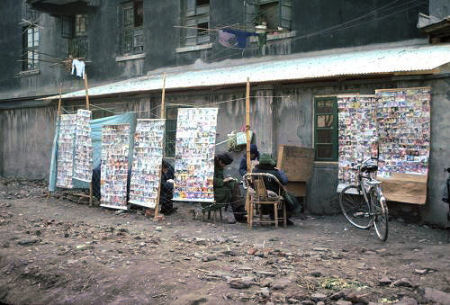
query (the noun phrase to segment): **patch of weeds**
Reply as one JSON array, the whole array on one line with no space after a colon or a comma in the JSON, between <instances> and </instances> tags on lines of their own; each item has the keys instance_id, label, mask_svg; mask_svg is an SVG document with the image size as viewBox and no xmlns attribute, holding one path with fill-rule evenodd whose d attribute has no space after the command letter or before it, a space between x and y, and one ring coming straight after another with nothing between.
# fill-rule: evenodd
<instances>
[{"instance_id":1,"label":"patch of weeds","mask_svg":"<svg viewBox=\"0 0 450 305\"><path fill-rule=\"evenodd\" d=\"M347 280L339 278L326 278L322 280L321 287L327 289L337 291L348 288L356 288L360 289L362 288L366 288L368 287L364 284L357 281Z\"/></svg>"}]
</instances>

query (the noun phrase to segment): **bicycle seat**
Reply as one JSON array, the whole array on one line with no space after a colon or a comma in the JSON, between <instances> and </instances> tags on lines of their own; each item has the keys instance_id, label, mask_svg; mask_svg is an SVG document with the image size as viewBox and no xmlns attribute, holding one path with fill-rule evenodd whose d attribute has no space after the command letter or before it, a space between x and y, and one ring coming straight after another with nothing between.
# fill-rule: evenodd
<instances>
[{"instance_id":1,"label":"bicycle seat","mask_svg":"<svg viewBox=\"0 0 450 305\"><path fill-rule=\"evenodd\" d=\"M362 172L374 172L378 170L378 166L375 164L366 164L362 166L361 169Z\"/></svg>"}]
</instances>

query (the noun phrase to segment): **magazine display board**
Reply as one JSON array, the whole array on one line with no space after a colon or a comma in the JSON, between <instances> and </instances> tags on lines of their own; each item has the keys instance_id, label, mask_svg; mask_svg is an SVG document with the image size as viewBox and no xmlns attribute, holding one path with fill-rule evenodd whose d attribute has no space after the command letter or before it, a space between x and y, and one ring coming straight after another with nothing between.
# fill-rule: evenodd
<instances>
[{"instance_id":1,"label":"magazine display board","mask_svg":"<svg viewBox=\"0 0 450 305\"><path fill-rule=\"evenodd\" d=\"M58 139L57 166L57 173L56 186L63 188L72 188L73 167L74 151L74 145L75 135L77 116L76 114L64 114L60 116L60 127Z\"/></svg>"},{"instance_id":2,"label":"magazine display board","mask_svg":"<svg viewBox=\"0 0 450 305\"><path fill-rule=\"evenodd\" d=\"M73 178L85 182L91 182L92 178L92 171L93 153L90 122L91 120L91 111L87 110L79 109L77 112L76 130L75 137L75 152L74 163Z\"/></svg>"},{"instance_id":3,"label":"magazine display board","mask_svg":"<svg viewBox=\"0 0 450 305\"><path fill-rule=\"evenodd\" d=\"M165 120L157 119L158 120L142 119L138 119L134 139L134 144L133 161L130 185L129 203L131 203L149 208L155 208L159 197L161 173L161 169L163 156L163 143L165 128Z\"/></svg>"},{"instance_id":4,"label":"magazine display board","mask_svg":"<svg viewBox=\"0 0 450 305\"><path fill-rule=\"evenodd\" d=\"M430 88L418 88L414 89L401 89L385 91L376 91L379 98L377 116L378 120L380 144L380 159L385 161L379 167L378 176L388 178L395 173L427 175L430 144L430 101L431 97Z\"/></svg>"},{"instance_id":5,"label":"magazine display board","mask_svg":"<svg viewBox=\"0 0 450 305\"><path fill-rule=\"evenodd\" d=\"M217 118L218 108L183 108L178 110L177 132L176 137L175 172L175 180L173 200L178 201L207 202L214 202L214 188L213 184L214 174L214 160L216 133Z\"/></svg>"},{"instance_id":6,"label":"magazine display board","mask_svg":"<svg viewBox=\"0 0 450 305\"><path fill-rule=\"evenodd\" d=\"M339 183L338 190L342 189L346 186L352 184L357 184L357 172L352 169L352 164L356 164L358 160L364 160L377 155L377 145L378 138L376 122L376 96L352 95L345 96L338 96L337 100L338 106L338 129L339 133L338 137L339 157L338 177Z\"/></svg>"},{"instance_id":7,"label":"magazine display board","mask_svg":"<svg viewBox=\"0 0 450 305\"><path fill-rule=\"evenodd\" d=\"M117 125L104 125L102 129L101 173L101 202L100 206L110 208L127 210L127 188L128 166L129 146L130 128L130 124L119 124Z\"/></svg>"},{"instance_id":8,"label":"magazine display board","mask_svg":"<svg viewBox=\"0 0 450 305\"><path fill-rule=\"evenodd\" d=\"M430 112L431 90L427 88L412 88L385 90L377 90L376 94L379 99L377 113L379 140L379 150L380 160L385 161L379 163L378 177L383 181L384 194L388 200L420 204L424 204L426 200L426 183L428 171L430 144ZM391 187L391 184L399 184L408 186L407 190L403 187Z\"/></svg>"}]
</instances>

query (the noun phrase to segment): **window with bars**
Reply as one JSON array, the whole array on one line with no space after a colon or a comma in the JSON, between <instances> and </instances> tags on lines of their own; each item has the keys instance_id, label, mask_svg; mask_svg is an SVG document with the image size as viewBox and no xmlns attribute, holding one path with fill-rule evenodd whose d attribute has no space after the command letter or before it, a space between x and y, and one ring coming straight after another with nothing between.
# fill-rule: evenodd
<instances>
[{"instance_id":1,"label":"window with bars","mask_svg":"<svg viewBox=\"0 0 450 305\"><path fill-rule=\"evenodd\" d=\"M39 30L38 26L34 25L30 25L23 28L23 65L22 70L26 71L29 70L35 70L39 68Z\"/></svg>"},{"instance_id":2,"label":"window with bars","mask_svg":"<svg viewBox=\"0 0 450 305\"><path fill-rule=\"evenodd\" d=\"M315 98L314 103L314 138L315 160L320 161L337 161L338 157L338 124L337 101L336 97L322 97L320 98Z\"/></svg>"},{"instance_id":3,"label":"window with bars","mask_svg":"<svg viewBox=\"0 0 450 305\"><path fill-rule=\"evenodd\" d=\"M123 4L121 9L122 27L121 54L136 54L143 53L144 49L143 21L143 1L141 0L128 2Z\"/></svg>"},{"instance_id":4,"label":"window with bars","mask_svg":"<svg viewBox=\"0 0 450 305\"><path fill-rule=\"evenodd\" d=\"M181 0L182 24L183 28L181 30L181 46L188 46L205 44L210 42L209 28L210 26L210 0Z\"/></svg>"},{"instance_id":5,"label":"window with bars","mask_svg":"<svg viewBox=\"0 0 450 305\"><path fill-rule=\"evenodd\" d=\"M74 58L88 58L88 19L87 15L79 14L73 16L63 16L61 24L62 26L62 36L69 39L68 44L68 54Z\"/></svg>"},{"instance_id":6,"label":"window with bars","mask_svg":"<svg viewBox=\"0 0 450 305\"><path fill-rule=\"evenodd\" d=\"M291 30L292 10L292 0L251 0L246 2L245 3L245 9L246 23L249 27L253 27L256 25L266 24L268 30L279 30L279 28L287 30Z\"/></svg>"},{"instance_id":7,"label":"window with bars","mask_svg":"<svg viewBox=\"0 0 450 305\"><path fill-rule=\"evenodd\" d=\"M164 156L167 158L171 158L175 157L175 151L176 135L177 123L178 109L186 107L183 106L166 106L166 126L164 142Z\"/></svg>"}]
</instances>

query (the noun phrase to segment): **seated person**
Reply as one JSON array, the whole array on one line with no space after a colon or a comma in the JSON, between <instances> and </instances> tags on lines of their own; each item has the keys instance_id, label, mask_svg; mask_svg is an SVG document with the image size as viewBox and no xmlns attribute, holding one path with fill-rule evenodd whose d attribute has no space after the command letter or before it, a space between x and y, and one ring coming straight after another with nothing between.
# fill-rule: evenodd
<instances>
[{"instance_id":1,"label":"seated person","mask_svg":"<svg viewBox=\"0 0 450 305\"><path fill-rule=\"evenodd\" d=\"M173 199L174 173L174 169L170 163L163 159L162 163L161 186L159 203L161 208L161 213L168 215L176 211L177 210L173 206L172 197Z\"/></svg>"},{"instance_id":2,"label":"seated person","mask_svg":"<svg viewBox=\"0 0 450 305\"><path fill-rule=\"evenodd\" d=\"M214 160L214 195L216 203L229 203L233 211L234 216L237 222L245 222L245 208L240 198L239 189L238 183L236 179L231 177L224 177L224 168L233 162L232 157L227 153L221 153L216 156Z\"/></svg>"},{"instance_id":3,"label":"seated person","mask_svg":"<svg viewBox=\"0 0 450 305\"><path fill-rule=\"evenodd\" d=\"M250 159L252 162L252 164L253 166L257 164L260 156L258 149L256 144L251 144L250 147ZM247 161L246 154L244 154L241 160L239 170L240 175L243 176L247 173Z\"/></svg>"},{"instance_id":4,"label":"seated person","mask_svg":"<svg viewBox=\"0 0 450 305\"><path fill-rule=\"evenodd\" d=\"M253 173L266 173L271 174L276 177L281 184L285 186L288 182L288 179L285 173L281 170L275 167L276 163L272 158L270 154L262 154L260 158L259 163L253 171ZM284 198L285 203L286 207L286 213L288 218L293 214L300 212L301 206L297 199L294 196L283 190L281 194ZM264 182L267 190L270 190L278 194L279 190L279 185L272 179L268 177L264 177ZM272 208L267 206L263 206L263 212L266 211L272 218L274 217ZM294 223L288 219L288 224L291 225Z\"/></svg>"}]
</instances>

